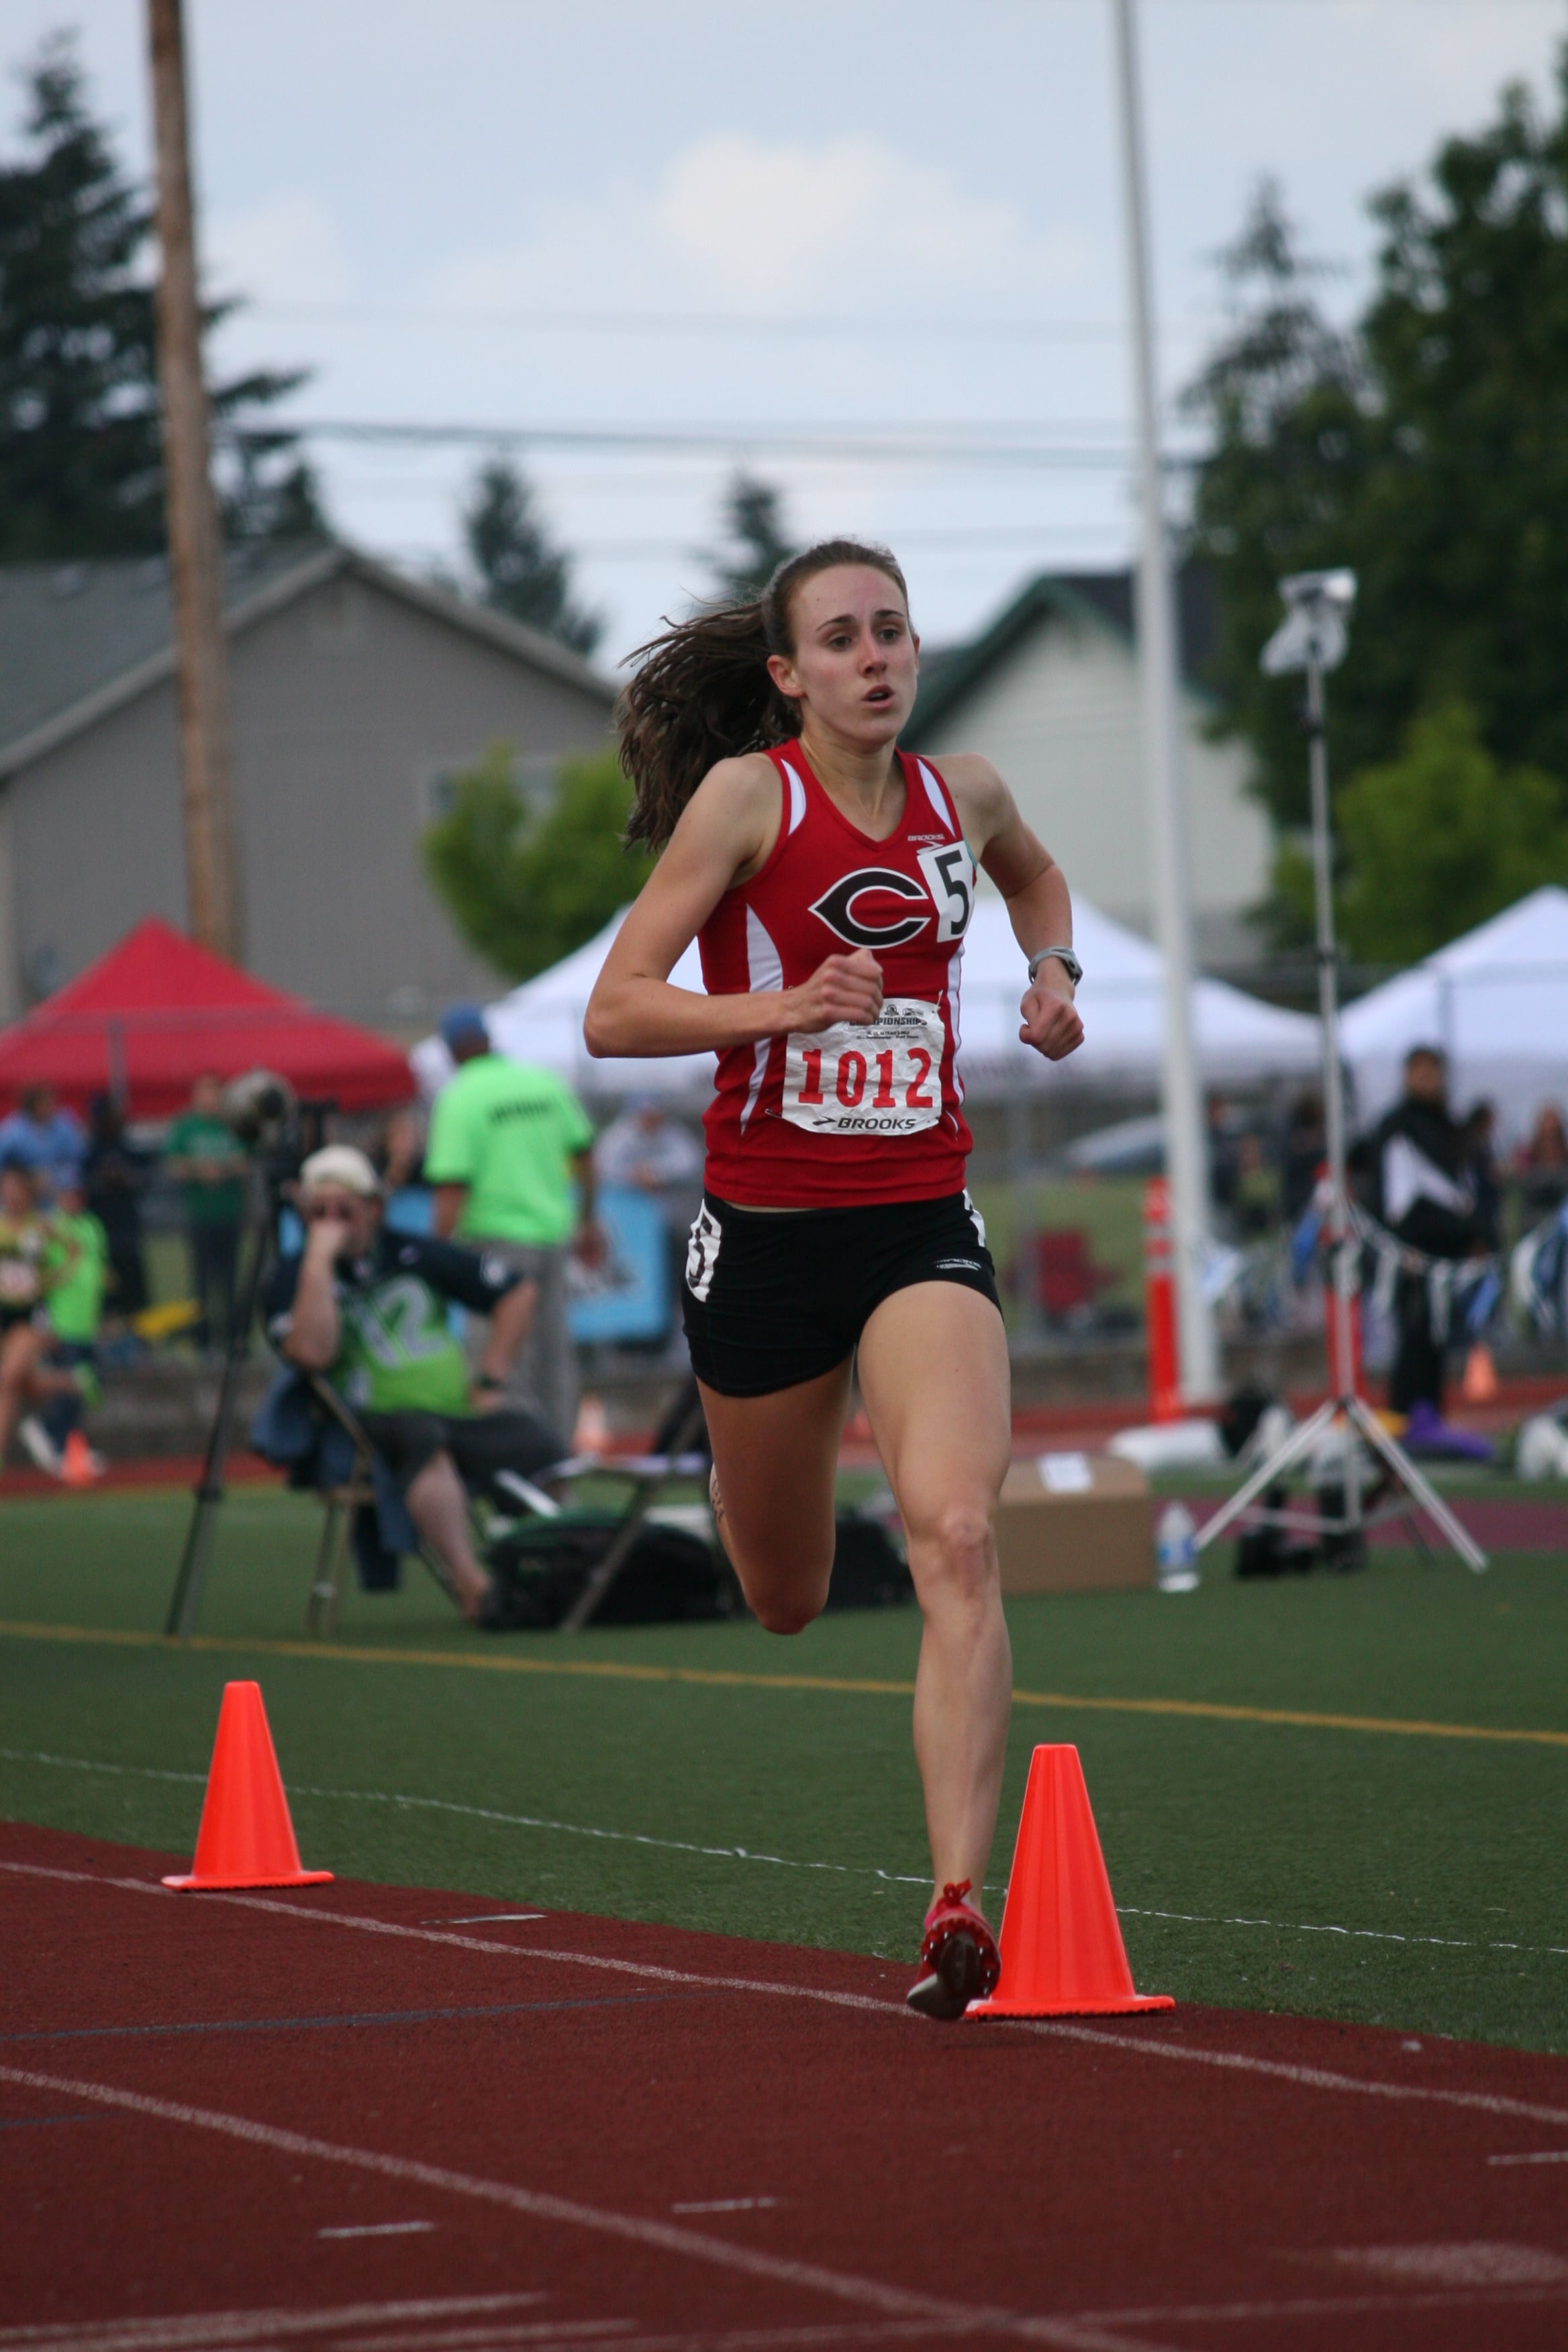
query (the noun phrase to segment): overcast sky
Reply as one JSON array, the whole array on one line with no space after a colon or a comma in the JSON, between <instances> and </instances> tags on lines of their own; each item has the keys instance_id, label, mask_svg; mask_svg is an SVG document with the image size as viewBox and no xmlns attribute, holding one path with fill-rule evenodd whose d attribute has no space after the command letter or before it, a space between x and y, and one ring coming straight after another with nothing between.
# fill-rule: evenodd
<instances>
[{"instance_id":1,"label":"overcast sky","mask_svg":"<svg viewBox=\"0 0 1568 2352\"><path fill-rule=\"evenodd\" d=\"M308 364L314 375L289 405L300 418L640 431L718 428L704 447L539 446L526 458L557 535L578 553L580 594L606 615L605 656L617 656L702 588L724 481L739 458L784 485L795 533L871 532L904 554L921 626L937 642L974 628L1033 571L1117 563L1129 555L1126 314L1108 0L188 0L203 247L209 286L252 299L218 339L215 365ZM1331 299L1349 308L1368 280L1367 192L1421 167L1444 132L1483 122L1503 81L1523 78L1547 100L1568 0L1141 0L1163 389L1179 388L1219 322L1213 252L1233 236L1259 174L1276 173L1312 252L1344 265ZM458 563L458 504L479 450L321 444L313 449L338 530L411 567ZM148 165L147 106L139 0L6 0L4 62L23 66L50 29L76 26L92 91L133 169ZM830 453L748 445L789 427L868 441L929 427L928 446L891 463L873 446ZM972 450L987 434L1037 444L1031 463L981 461ZM14 141L20 95L6 90L5 138Z\"/></svg>"}]
</instances>

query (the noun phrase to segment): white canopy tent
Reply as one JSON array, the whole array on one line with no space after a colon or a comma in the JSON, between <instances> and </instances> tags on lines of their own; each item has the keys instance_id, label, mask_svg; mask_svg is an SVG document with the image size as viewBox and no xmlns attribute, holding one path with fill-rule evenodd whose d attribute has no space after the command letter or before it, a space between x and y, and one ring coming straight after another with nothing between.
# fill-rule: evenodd
<instances>
[{"instance_id":1,"label":"white canopy tent","mask_svg":"<svg viewBox=\"0 0 1568 2352\"><path fill-rule=\"evenodd\" d=\"M1342 1051L1354 1079L1357 1116L1363 1124L1378 1118L1401 1095L1403 1057L1415 1045L1436 1045L1448 1056L1451 1104L1461 1113L1480 1097L1494 1102L1505 1138L1527 1133L1539 1107L1548 1101L1568 1111L1568 889L1547 885L1349 1006L1341 1017Z\"/></svg>"},{"instance_id":2,"label":"white canopy tent","mask_svg":"<svg viewBox=\"0 0 1568 2352\"><path fill-rule=\"evenodd\" d=\"M1052 1066L1017 1042L1018 1003L1025 982L1023 961L1002 900L987 891L978 898L963 947L960 999L961 1068L972 1099L1005 1099L1029 1088L1075 1082L1156 1087L1162 1051L1162 961L1157 949L1080 900L1075 905L1075 943L1086 970L1078 998L1087 1034L1084 1047L1068 1065ZM711 1086L713 1057L593 1060L582 1042L583 1012L623 916L617 915L593 939L563 961L486 1008L490 1036L498 1051L551 1067L584 1094L616 1098L649 1092L692 1103L705 1103ZM1194 984L1194 1028L1200 1072L1206 1084L1233 1086L1314 1072L1319 1065L1318 1024L1310 1018L1268 1005L1221 982L1200 978ZM423 1089L433 1094L450 1071L449 1059L438 1037L418 1045L411 1057ZM691 946L669 975L676 985L701 990L696 945Z\"/></svg>"}]
</instances>

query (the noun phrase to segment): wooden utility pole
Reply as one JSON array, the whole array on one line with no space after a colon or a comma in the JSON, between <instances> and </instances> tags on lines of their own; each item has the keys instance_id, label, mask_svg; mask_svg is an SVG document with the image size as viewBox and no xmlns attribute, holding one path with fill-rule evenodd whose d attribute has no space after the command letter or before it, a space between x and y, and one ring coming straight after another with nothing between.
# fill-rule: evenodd
<instances>
[{"instance_id":1,"label":"wooden utility pole","mask_svg":"<svg viewBox=\"0 0 1568 2352\"><path fill-rule=\"evenodd\" d=\"M182 779L190 929L197 941L226 957L237 958L240 947L229 763L229 705L222 604L221 541L210 468L209 414L202 365L200 312L190 165L182 0L147 0L157 167L156 222L161 253L156 307L167 534L178 681Z\"/></svg>"}]
</instances>

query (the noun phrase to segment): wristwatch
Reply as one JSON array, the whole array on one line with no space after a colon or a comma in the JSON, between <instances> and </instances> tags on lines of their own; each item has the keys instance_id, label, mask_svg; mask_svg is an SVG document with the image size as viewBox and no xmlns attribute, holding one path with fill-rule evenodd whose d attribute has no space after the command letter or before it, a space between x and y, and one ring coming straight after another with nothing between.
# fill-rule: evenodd
<instances>
[{"instance_id":1,"label":"wristwatch","mask_svg":"<svg viewBox=\"0 0 1568 2352\"><path fill-rule=\"evenodd\" d=\"M501 1392L505 1391L506 1383L504 1377L481 1372L475 1377L473 1384L475 1390L489 1392Z\"/></svg>"},{"instance_id":2,"label":"wristwatch","mask_svg":"<svg viewBox=\"0 0 1568 2352\"><path fill-rule=\"evenodd\" d=\"M1047 961L1055 959L1062 964L1075 988L1081 982L1082 972L1081 962L1070 946L1055 945L1042 949L1029 959L1027 967L1028 980L1033 984L1039 966Z\"/></svg>"}]
</instances>

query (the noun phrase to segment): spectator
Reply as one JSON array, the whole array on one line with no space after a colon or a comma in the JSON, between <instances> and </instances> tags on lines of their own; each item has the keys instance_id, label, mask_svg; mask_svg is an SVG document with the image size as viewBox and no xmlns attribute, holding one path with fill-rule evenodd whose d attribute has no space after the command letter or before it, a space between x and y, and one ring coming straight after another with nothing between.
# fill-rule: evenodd
<instances>
[{"instance_id":1,"label":"spectator","mask_svg":"<svg viewBox=\"0 0 1568 2352\"><path fill-rule=\"evenodd\" d=\"M389 1114L373 1158L383 1182L385 1222L391 1230L416 1234L431 1233L433 1210L430 1190L424 1175L425 1123L418 1110L406 1105Z\"/></svg>"},{"instance_id":2,"label":"spectator","mask_svg":"<svg viewBox=\"0 0 1568 2352\"><path fill-rule=\"evenodd\" d=\"M47 1207L60 1183L79 1171L88 1140L80 1121L73 1112L58 1105L54 1090L47 1085L34 1085L23 1091L18 1108L0 1122L0 1160L8 1156L22 1160L36 1172L38 1206Z\"/></svg>"},{"instance_id":3,"label":"spectator","mask_svg":"<svg viewBox=\"0 0 1568 2352\"><path fill-rule=\"evenodd\" d=\"M329 1378L354 1411L403 1490L411 1518L449 1570L460 1608L470 1622L483 1622L493 1606L492 1584L472 1550L465 1482L483 1486L503 1468L531 1476L564 1456L565 1442L534 1414L500 1409L511 1364L526 1332L532 1302L531 1285L489 1251L482 1257L448 1242L392 1233L384 1226L380 1182L367 1156L351 1146L331 1146L310 1155L301 1170L300 1202L306 1234L303 1251L279 1261L269 1276L263 1302L269 1333L288 1361ZM452 1301L487 1319L472 1382L447 1317Z\"/></svg>"},{"instance_id":4,"label":"spectator","mask_svg":"<svg viewBox=\"0 0 1568 2352\"><path fill-rule=\"evenodd\" d=\"M1280 1175L1267 1157L1261 1138L1250 1129L1240 1136L1237 1147L1234 1205L1235 1223L1241 1235L1251 1240L1273 1232L1279 1223L1281 1196Z\"/></svg>"},{"instance_id":5,"label":"spectator","mask_svg":"<svg viewBox=\"0 0 1568 2352\"><path fill-rule=\"evenodd\" d=\"M602 1183L627 1186L662 1195L700 1182L704 1160L703 1149L686 1124L669 1116L655 1096L634 1097L623 1112L599 1134L593 1155L598 1178Z\"/></svg>"},{"instance_id":6,"label":"spectator","mask_svg":"<svg viewBox=\"0 0 1568 2352\"><path fill-rule=\"evenodd\" d=\"M509 1395L532 1403L554 1427L570 1433L575 1423L577 1374L567 1329L564 1257L568 1243L587 1264L597 1264L605 1245L594 1216L593 1126L571 1090L551 1072L494 1053L479 1007L469 1004L452 1009L440 1031L458 1067L434 1104L424 1172L435 1193L434 1231L481 1246L534 1286L536 1303L525 1347L515 1363Z\"/></svg>"},{"instance_id":7,"label":"spectator","mask_svg":"<svg viewBox=\"0 0 1568 2352\"><path fill-rule=\"evenodd\" d=\"M1284 1213L1287 1223L1295 1226L1311 1202L1326 1154L1326 1125L1321 1097L1314 1092L1301 1094L1291 1106L1287 1121L1283 1144L1281 1173Z\"/></svg>"},{"instance_id":8,"label":"spectator","mask_svg":"<svg viewBox=\"0 0 1568 2352\"><path fill-rule=\"evenodd\" d=\"M1530 1138L1516 1159L1515 1167L1526 1218L1532 1222L1552 1213L1568 1195L1568 1132L1557 1106L1548 1103L1539 1107Z\"/></svg>"},{"instance_id":9,"label":"spectator","mask_svg":"<svg viewBox=\"0 0 1568 2352\"><path fill-rule=\"evenodd\" d=\"M74 1383L53 1395L41 1414L24 1423L19 1433L37 1463L77 1484L102 1475L108 1466L79 1434L84 1411L100 1396L95 1360L110 1260L107 1237L100 1219L90 1212L82 1182L60 1190L52 1216L57 1230L76 1254L48 1294L43 1311L48 1336L43 1362L50 1371L71 1373Z\"/></svg>"},{"instance_id":10,"label":"spectator","mask_svg":"<svg viewBox=\"0 0 1568 2352\"><path fill-rule=\"evenodd\" d=\"M1462 1125L1467 1145L1467 1161L1481 1235L1489 1250L1498 1248L1501 1238L1501 1192L1495 1155L1496 1109L1489 1100L1479 1101L1472 1108Z\"/></svg>"},{"instance_id":11,"label":"spectator","mask_svg":"<svg viewBox=\"0 0 1568 2352\"><path fill-rule=\"evenodd\" d=\"M48 1369L43 1362L48 1338L42 1313L47 1298L74 1266L77 1251L49 1213L39 1208L37 1165L12 1150L0 1157L0 1465L4 1464L11 1435L32 1420L36 1411L75 1384L71 1373ZM22 1442L34 1453L34 1438L29 1434Z\"/></svg>"},{"instance_id":12,"label":"spectator","mask_svg":"<svg viewBox=\"0 0 1568 2352\"><path fill-rule=\"evenodd\" d=\"M199 1317L195 1333L202 1348L219 1351L228 1344L233 1318L240 1233L245 1205L246 1157L222 1113L222 1084L216 1076L203 1075L195 1082L189 1109L173 1121L163 1144L165 1168L182 1184Z\"/></svg>"},{"instance_id":13,"label":"spectator","mask_svg":"<svg viewBox=\"0 0 1568 2352\"><path fill-rule=\"evenodd\" d=\"M128 1140L122 1111L109 1095L99 1095L90 1105L89 1139L83 1166L87 1207L104 1233L110 1272L112 1312L127 1322L149 1304L142 1238L142 1193L149 1176L148 1155Z\"/></svg>"},{"instance_id":14,"label":"spectator","mask_svg":"<svg viewBox=\"0 0 1568 2352\"><path fill-rule=\"evenodd\" d=\"M1405 1057L1405 1097L1381 1122L1373 1138L1372 1175L1374 1211L1384 1225L1412 1247L1432 1258L1458 1260L1484 1249L1484 1234L1471 1176L1469 1139L1447 1108L1447 1063L1437 1048L1417 1045ZM1433 1331L1428 1282L1425 1272L1401 1270L1396 1279L1394 1304L1398 1342L1389 1381L1391 1409L1429 1427L1441 1420L1446 1349Z\"/></svg>"}]
</instances>

